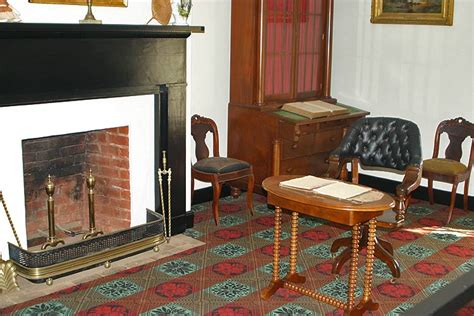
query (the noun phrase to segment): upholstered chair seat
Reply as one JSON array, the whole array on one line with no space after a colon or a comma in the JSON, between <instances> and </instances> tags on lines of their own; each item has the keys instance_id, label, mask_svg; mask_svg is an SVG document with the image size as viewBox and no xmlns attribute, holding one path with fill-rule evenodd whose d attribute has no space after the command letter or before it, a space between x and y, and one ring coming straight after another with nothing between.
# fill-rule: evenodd
<instances>
[{"instance_id":1,"label":"upholstered chair seat","mask_svg":"<svg viewBox=\"0 0 474 316\"><path fill-rule=\"evenodd\" d=\"M455 176L459 174L466 173L468 169L468 167L462 163L451 159L433 158L435 159L430 159L424 160L423 165L423 170L425 171L434 172L445 175L450 176Z\"/></svg>"},{"instance_id":2,"label":"upholstered chair seat","mask_svg":"<svg viewBox=\"0 0 474 316\"><path fill-rule=\"evenodd\" d=\"M193 166L193 168L201 172L210 173L222 174L241 170L250 168L250 164L244 161L232 158L218 157L211 157L207 158L197 161Z\"/></svg>"}]
</instances>

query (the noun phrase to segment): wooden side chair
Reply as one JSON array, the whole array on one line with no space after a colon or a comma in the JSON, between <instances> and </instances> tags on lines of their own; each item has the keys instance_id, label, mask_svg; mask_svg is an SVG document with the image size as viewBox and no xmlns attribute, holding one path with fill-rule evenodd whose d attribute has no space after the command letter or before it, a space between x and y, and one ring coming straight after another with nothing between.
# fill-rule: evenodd
<instances>
[{"instance_id":1,"label":"wooden side chair","mask_svg":"<svg viewBox=\"0 0 474 316\"><path fill-rule=\"evenodd\" d=\"M359 182L359 165L379 170L403 174L403 180L396 188L395 197L395 206L392 212L386 212L381 216L377 218L377 226L390 229L402 227L410 195L419 185L421 181L421 172L422 159L419 127L414 123L403 119L386 117L367 117L355 122L346 133L338 148L330 154L329 163L328 177L348 180L347 164L351 164L351 180L354 184ZM394 252L392 246L389 242L376 237L375 242L375 256L388 265L394 278L400 277L400 269L399 264L393 256ZM339 273L344 263L351 257L351 237L336 239L331 246L331 252L335 253L341 247L347 247L335 260L333 264L332 273ZM360 243L362 247L367 244L368 234L368 226L364 225Z\"/></svg>"},{"instance_id":2,"label":"wooden side chair","mask_svg":"<svg viewBox=\"0 0 474 316\"><path fill-rule=\"evenodd\" d=\"M193 115L191 119L191 132L196 144L196 156L197 162L192 165L191 174L191 192L194 193L194 179L211 183L213 190L213 197L212 208L216 226L219 224L219 216L218 212L219 204L219 199L221 192L223 183L247 177L248 178L247 191L247 206L253 216L253 199L254 179L253 168L249 163L241 160L219 156L219 139L217 126L212 119L197 115ZM208 131L213 134L213 156L209 157L210 153L209 149L205 142Z\"/></svg>"},{"instance_id":3,"label":"wooden side chair","mask_svg":"<svg viewBox=\"0 0 474 316\"><path fill-rule=\"evenodd\" d=\"M473 124L461 117L442 121L438 126L435 135L433 155L431 159L424 160L423 165L423 172L422 176L428 180L428 191L430 204L434 204L433 191L433 181L437 181L451 183L452 187L448 212L448 216L446 224L450 223L455 202L456 193L458 184L464 181L464 210L467 210L468 204L468 197L469 183L472 166L474 159L474 124ZM462 153L462 144L468 136L471 138L471 145L470 152L467 164L461 163ZM449 139L449 143L445 151L445 158L439 158L440 138L443 133L446 133Z\"/></svg>"}]
</instances>

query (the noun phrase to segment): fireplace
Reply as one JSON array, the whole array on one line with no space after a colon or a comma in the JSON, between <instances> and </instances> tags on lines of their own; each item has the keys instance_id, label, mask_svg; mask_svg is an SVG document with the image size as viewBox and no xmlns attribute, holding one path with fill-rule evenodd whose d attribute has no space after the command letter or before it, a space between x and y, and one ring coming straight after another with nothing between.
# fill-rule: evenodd
<instances>
[{"instance_id":1,"label":"fireplace","mask_svg":"<svg viewBox=\"0 0 474 316\"><path fill-rule=\"evenodd\" d=\"M63 239L87 233L89 228L88 205L88 188L86 184L86 179L93 175L94 180L95 220L95 226L105 234L130 227L130 181L129 158L129 126L121 126L112 128L26 139L22 141L22 151L23 161L27 244L28 248L46 243L48 235L47 208L46 202L45 181L50 176L55 186L55 223L58 228L57 235Z\"/></svg>"},{"instance_id":2,"label":"fireplace","mask_svg":"<svg viewBox=\"0 0 474 316\"><path fill-rule=\"evenodd\" d=\"M130 132L140 125L140 120L152 120L151 130L145 130L144 135L152 145L145 148L144 161L150 158L151 172L143 171L153 184L148 195L143 192L134 193L141 197L137 203L133 201L134 170L131 156L130 165L131 225L142 224L146 218L146 208L161 209L156 172L161 165L162 151L167 153L168 166L173 170L171 187L172 221L172 234L181 233L192 224L192 214L187 212L185 200L185 170L187 166L185 159L186 118L185 103L186 80L185 75L186 38L193 32L203 32L203 27L173 26L78 25L50 24L0 24L0 39L2 48L0 54L0 115L21 113L14 125L13 130L34 131L38 126L48 125L61 130L57 125L69 127L79 121L79 115L88 116L87 130L107 128L122 128L121 121L109 126L98 126L110 116L129 121L129 113L139 112L134 126L129 126ZM11 171L22 163L20 159L8 164L6 159L0 157L0 188L8 204L11 215L21 241L26 245L25 197L28 193L21 190L24 175ZM8 257L7 242L16 242L6 219L0 221L0 247L3 258ZM12 131L7 132L2 149L4 157L11 154L6 145L18 149L22 143L9 138ZM40 119L38 125L32 126L25 122L40 113L46 114L46 118ZM83 133L85 128L73 128L65 133ZM125 111L119 104L125 104L131 108ZM41 133L30 138L47 137ZM54 132L49 135L61 135L63 132ZM137 212L139 218L134 218L133 212ZM142 164L139 157L134 163ZM151 206L146 203L147 198L151 200ZM18 168L23 171L23 165Z\"/></svg>"}]
</instances>

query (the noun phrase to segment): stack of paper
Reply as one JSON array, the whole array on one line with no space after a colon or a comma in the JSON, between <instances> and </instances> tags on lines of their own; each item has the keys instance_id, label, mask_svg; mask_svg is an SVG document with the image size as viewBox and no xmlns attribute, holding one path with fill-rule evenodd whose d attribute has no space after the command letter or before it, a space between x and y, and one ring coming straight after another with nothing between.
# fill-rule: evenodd
<instances>
[{"instance_id":1,"label":"stack of paper","mask_svg":"<svg viewBox=\"0 0 474 316\"><path fill-rule=\"evenodd\" d=\"M334 183L318 188L314 189L313 192L319 194L330 196L335 198L344 199L349 199L356 196L366 192L371 191L371 188L359 186L359 185L350 184L342 182L334 182Z\"/></svg>"},{"instance_id":2,"label":"stack of paper","mask_svg":"<svg viewBox=\"0 0 474 316\"><path fill-rule=\"evenodd\" d=\"M308 175L303 177L280 182L280 186L283 187L298 189L311 191L311 190L322 187L329 184L336 183L336 181L334 180L326 179Z\"/></svg>"}]
</instances>

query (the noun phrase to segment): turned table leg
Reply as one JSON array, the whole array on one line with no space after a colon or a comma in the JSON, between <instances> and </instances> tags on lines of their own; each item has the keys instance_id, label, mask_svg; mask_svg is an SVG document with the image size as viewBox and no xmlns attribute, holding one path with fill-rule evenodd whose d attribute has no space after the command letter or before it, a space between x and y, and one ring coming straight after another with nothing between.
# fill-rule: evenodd
<instances>
[{"instance_id":1,"label":"turned table leg","mask_svg":"<svg viewBox=\"0 0 474 316\"><path fill-rule=\"evenodd\" d=\"M369 221L368 229L367 252L366 258L364 278L363 293L363 298L356 307L351 313L351 315L361 315L367 310L378 310L379 304L373 301L371 297L372 284L373 280L373 268L375 247L376 225L377 221L375 217Z\"/></svg>"},{"instance_id":2,"label":"turned table leg","mask_svg":"<svg viewBox=\"0 0 474 316\"><path fill-rule=\"evenodd\" d=\"M352 227L352 237L351 254L349 274L348 285L348 291L347 304L348 310L353 310L355 303L355 291L357 284L357 271L359 252L360 227L361 225L357 224Z\"/></svg>"},{"instance_id":3,"label":"turned table leg","mask_svg":"<svg viewBox=\"0 0 474 316\"><path fill-rule=\"evenodd\" d=\"M283 287L284 281L280 279L279 273L280 267L279 268L280 260L280 247L281 225L281 214L282 212L280 207L276 206L275 208L274 225L274 233L273 256L273 265L272 280L268 286L262 290L260 297L265 300L272 296L279 288Z\"/></svg>"},{"instance_id":4,"label":"turned table leg","mask_svg":"<svg viewBox=\"0 0 474 316\"><path fill-rule=\"evenodd\" d=\"M290 253L289 270L285 278L286 281L297 283L304 283L307 279L303 276L299 275L296 271L296 267L298 247L297 241L298 235L298 212L292 212L291 223Z\"/></svg>"}]
</instances>

